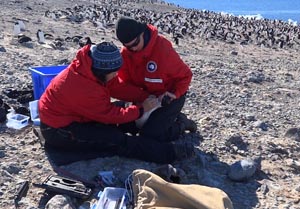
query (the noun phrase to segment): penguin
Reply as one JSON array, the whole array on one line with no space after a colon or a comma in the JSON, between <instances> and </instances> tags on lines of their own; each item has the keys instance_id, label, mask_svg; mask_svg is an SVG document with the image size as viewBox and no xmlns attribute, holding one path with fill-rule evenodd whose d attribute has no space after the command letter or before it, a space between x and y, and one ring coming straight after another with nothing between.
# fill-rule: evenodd
<instances>
[{"instance_id":1,"label":"penguin","mask_svg":"<svg viewBox=\"0 0 300 209\"><path fill-rule=\"evenodd\" d=\"M42 44L45 43L45 37L44 32L39 29L38 30L36 34L38 39L38 43Z\"/></svg>"},{"instance_id":2,"label":"penguin","mask_svg":"<svg viewBox=\"0 0 300 209\"><path fill-rule=\"evenodd\" d=\"M22 20L18 20L19 26L20 24L20 29L21 31L25 31L25 25L23 21Z\"/></svg>"},{"instance_id":3,"label":"penguin","mask_svg":"<svg viewBox=\"0 0 300 209\"><path fill-rule=\"evenodd\" d=\"M13 29L13 34L14 36L18 36L21 32L20 26L18 22L15 22Z\"/></svg>"},{"instance_id":4,"label":"penguin","mask_svg":"<svg viewBox=\"0 0 300 209\"><path fill-rule=\"evenodd\" d=\"M18 42L20 43L24 43L32 41L33 40L29 37L24 35L19 35L18 38Z\"/></svg>"},{"instance_id":5,"label":"penguin","mask_svg":"<svg viewBox=\"0 0 300 209\"><path fill-rule=\"evenodd\" d=\"M90 37L86 37L82 39L79 39L78 45L79 43L80 48L84 47L86 45L96 44L92 42Z\"/></svg>"},{"instance_id":6,"label":"penguin","mask_svg":"<svg viewBox=\"0 0 300 209\"><path fill-rule=\"evenodd\" d=\"M44 36L45 39L53 40L54 38L55 37L51 34L45 33Z\"/></svg>"},{"instance_id":7,"label":"penguin","mask_svg":"<svg viewBox=\"0 0 300 209\"><path fill-rule=\"evenodd\" d=\"M63 39L58 37L59 38L54 39L54 41L50 44L49 45L54 49L62 49L62 48L64 44L63 42L65 41Z\"/></svg>"},{"instance_id":8,"label":"penguin","mask_svg":"<svg viewBox=\"0 0 300 209\"><path fill-rule=\"evenodd\" d=\"M83 38L82 36L77 35L72 37L72 42L79 43L79 40Z\"/></svg>"},{"instance_id":9,"label":"penguin","mask_svg":"<svg viewBox=\"0 0 300 209\"><path fill-rule=\"evenodd\" d=\"M172 38L174 39L176 45L179 45L179 38L176 36Z\"/></svg>"},{"instance_id":10,"label":"penguin","mask_svg":"<svg viewBox=\"0 0 300 209\"><path fill-rule=\"evenodd\" d=\"M72 38L68 36L65 38L66 43L67 42L71 42L72 40Z\"/></svg>"}]
</instances>

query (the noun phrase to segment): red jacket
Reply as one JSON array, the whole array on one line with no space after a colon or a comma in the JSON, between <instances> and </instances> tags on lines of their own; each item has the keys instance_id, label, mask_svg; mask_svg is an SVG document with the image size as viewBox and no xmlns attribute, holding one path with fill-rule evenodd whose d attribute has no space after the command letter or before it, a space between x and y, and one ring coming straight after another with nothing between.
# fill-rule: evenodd
<instances>
[{"instance_id":1,"label":"red jacket","mask_svg":"<svg viewBox=\"0 0 300 209\"><path fill-rule=\"evenodd\" d=\"M124 64L118 72L118 77L125 82L127 82L140 87L148 93L158 96L168 91L175 94L178 99L182 95L187 91L192 78L192 73L190 69L182 60L172 46L171 42L162 36L158 35L158 31L154 26L147 24L151 32L151 37L149 42L143 50L136 52L129 51L124 46L121 51L124 60Z\"/></svg>"},{"instance_id":2,"label":"red jacket","mask_svg":"<svg viewBox=\"0 0 300 209\"><path fill-rule=\"evenodd\" d=\"M92 61L88 53L90 49L90 45L88 45L78 51L76 57L68 67L61 72L52 80L39 100L39 115L42 122L54 128L57 128L66 126L73 122L87 122L94 121L107 124L118 124L132 121L138 118L140 113L139 107L133 105L127 108L118 107L112 104L111 101L109 89L101 82L97 81L91 70Z\"/></svg>"}]
</instances>

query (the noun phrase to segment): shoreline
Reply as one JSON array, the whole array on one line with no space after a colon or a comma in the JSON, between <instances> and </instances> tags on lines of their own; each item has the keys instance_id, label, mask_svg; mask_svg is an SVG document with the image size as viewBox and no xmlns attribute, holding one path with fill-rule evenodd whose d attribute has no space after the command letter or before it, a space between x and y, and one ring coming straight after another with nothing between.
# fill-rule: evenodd
<instances>
[{"instance_id":1,"label":"shoreline","mask_svg":"<svg viewBox=\"0 0 300 209\"><path fill-rule=\"evenodd\" d=\"M173 3L168 1L165 1L165 3L173 5L179 8L181 8L191 10L207 11L222 14L226 14L231 15L237 17L246 17L259 19L263 20L264 19L281 21L296 25L300 24L300 11L295 10L282 10L280 7L280 10L249 10L248 12L248 9L240 10L224 9L226 10L218 9L207 9L211 7L203 8L197 8L201 5L202 7L206 4L202 5L201 4L201 2L195 2L191 3L192 5L187 7L186 3L183 2L184 5L180 4ZM207 4L215 4L211 2ZM199 6L196 5L199 4Z\"/></svg>"}]
</instances>

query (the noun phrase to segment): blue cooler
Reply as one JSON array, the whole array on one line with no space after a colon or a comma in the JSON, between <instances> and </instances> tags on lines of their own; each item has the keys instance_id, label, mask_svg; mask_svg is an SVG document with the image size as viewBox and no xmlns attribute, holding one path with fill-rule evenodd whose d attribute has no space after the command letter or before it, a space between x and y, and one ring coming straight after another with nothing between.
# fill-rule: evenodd
<instances>
[{"instance_id":1,"label":"blue cooler","mask_svg":"<svg viewBox=\"0 0 300 209\"><path fill-rule=\"evenodd\" d=\"M54 77L68 66L69 65L63 65L59 66L44 66L34 67L30 67L29 70L31 73L34 91L34 99L37 100L39 99L51 81Z\"/></svg>"}]
</instances>

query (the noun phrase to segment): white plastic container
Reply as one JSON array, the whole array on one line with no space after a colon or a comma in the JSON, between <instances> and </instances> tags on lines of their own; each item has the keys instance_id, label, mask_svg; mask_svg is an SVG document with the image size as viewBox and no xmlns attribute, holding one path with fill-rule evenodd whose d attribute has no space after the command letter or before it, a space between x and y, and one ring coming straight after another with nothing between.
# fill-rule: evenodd
<instances>
[{"instance_id":1,"label":"white plastic container","mask_svg":"<svg viewBox=\"0 0 300 209\"><path fill-rule=\"evenodd\" d=\"M8 113L7 116L7 121L6 126L10 128L16 129L20 129L28 125L29 118L30 117L25 115L19 114L14 114L14 112L10 113Z\"/></svg>"},{"instance_id":2,"label":"white plastic container","mask_svg":"<svg viewBox=\"0 0 300 209\"><path fill-rule=\"evenodd\" d=\"M38 126L40 125L40 121L38 109L38 101L40 100L36 100L29 102L29 106L31 121L32 121L34 125Z\"/></svg>"},{"instance_id":3,"label":"white plastic container","mask_svg":"<svg viewBox=\"0 0 300 209\"><path fill-rule=\"evenodd\" d=\"M103 191L100 196L100 198L95 208L96 209L126 209L125 203L125 199L126 189L122 188L112 187L106 187Z\"/></svg>"}]
</instances>

